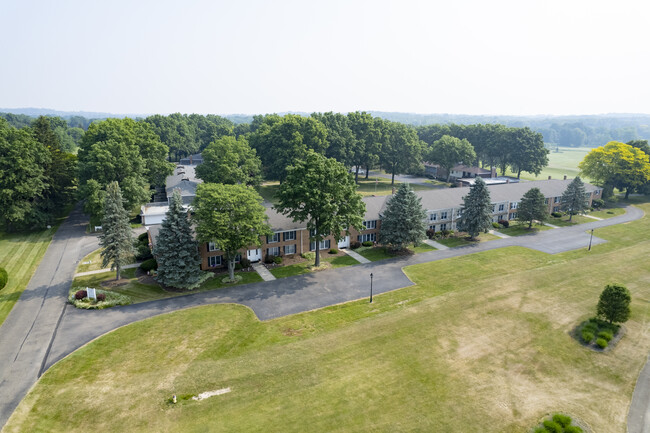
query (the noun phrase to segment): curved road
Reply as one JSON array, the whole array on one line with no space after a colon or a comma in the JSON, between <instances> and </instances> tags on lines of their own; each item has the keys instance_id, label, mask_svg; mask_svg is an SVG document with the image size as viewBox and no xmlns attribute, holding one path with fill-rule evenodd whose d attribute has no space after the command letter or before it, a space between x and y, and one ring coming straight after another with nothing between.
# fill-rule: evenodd
<instances>
[{"instance_id":1,"label":"curved road","mask_svg":"<svg viewBox=\"0 0 650 433\"><path fill-rule=\"evenodd\" d=\"M408 286L412 284L402 271L403 266L427 262L510 246L521 246L552 254L587 247L590 236L586 231L640 219L644 213L638 208L628 207L624 215L571 227L545 231L530 235L500 239L474 245L446 250L438 250L407 257L351 266L333 271L307 274L266 282L258 283L104 310L94 311L66 308L66 296L78 261L97 247L96 238L85 235L83 228L85 221L77 208L57 233L34 277L0 330L0 388L4 397L0 402L0 425L4 425L12 412L43 371L70 353L94 339L121 326L156 315L196 306L218 303L239 303L250 307L261 320L265 320L362 298L369 295L369 273L374 273L373 292L377 294ZM593 245L607 242L594 236ZM630 430L631 433L644 432L644 430Z\"/></svg>"}]
</instances>

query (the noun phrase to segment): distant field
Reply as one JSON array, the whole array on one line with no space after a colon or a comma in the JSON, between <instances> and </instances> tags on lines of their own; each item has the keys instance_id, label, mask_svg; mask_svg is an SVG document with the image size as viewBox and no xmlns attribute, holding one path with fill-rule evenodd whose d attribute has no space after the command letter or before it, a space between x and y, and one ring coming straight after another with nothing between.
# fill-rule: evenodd
<instances>
[{"instance_id":1,"label":"distant field","mask_svg":"<svg viewBox=\"0 0 650 433\"><path fill-rule=\"evenodd\" d=\"M532 174L524 172L521 174L521 178L527 180L542 180L547 179L549 175L554 179L562 179L565 174L569 178L574 178L579 175L578 165L583 159L592 149L590 148L582 148L560 147L558 153L553 150L549 153L549 165L537 177ZM514 175L508 170L507 175ZM588 180L588 178L583 178L583 180Z\"/></svg>"}]
</instances>

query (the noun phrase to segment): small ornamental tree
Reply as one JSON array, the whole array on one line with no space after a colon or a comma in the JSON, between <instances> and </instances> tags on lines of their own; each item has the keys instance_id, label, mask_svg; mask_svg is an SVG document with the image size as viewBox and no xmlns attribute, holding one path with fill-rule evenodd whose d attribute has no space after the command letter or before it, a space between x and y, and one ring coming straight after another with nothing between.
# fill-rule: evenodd
<instances>
[{"instance_id":1,"label":"small ornamental tree","mask_svg":"<svg viewBox=\"0 0 650 433\"><path fill-rule=\"evenodd\" d=\"M295 161L294 165L286 168L287 177L280 187L278 195L279 203L276 207L280 213L287 215L295 221L307 222L307 228L310 233L310 242L315 242L315 267L320 266L320 242L332 234L337 241L342 238L342 233L348 233L350 227L361 228L365 211L365 205L357 192L355 183L343 164L310 150L303 159Z\"/></svg>"},{"instance_id":2,"label":"small ornamental tree","mask_svg":"<svg viewBox=\"0 0 650 433\"><path fill-rule=\"evenodd\" d=\"M609 321L610 324L614 322L622 323L628 320L630 315L630 308L631 296L629 290L624 286L616 284L610 284L612 285L607 285L601 294L597 307L597 315L604 318Z\"/></svg>"},{"instance_id":3,"label":"small ornamental tree","mask_svg":"<svg viewBox=\"0 0 650 433\"><path fill-rule=\"evenodd\" d=\"M491 223L493 204L492 206L490 195L486 185L482 178L477 177L474 184L470 188L469 194L464 197L464 203L462 207L462 212L461 217L457 225L458 230L467 232L472 239L476 238L481 231L486 231L492 227Z\"/></svg>"},{"instance_id":4,"label":"small ornamental tree","mask_svg":"<svg viewBox=\"0 0 650 433\"><path fill-rule=\"evenodd\" d=\"M156 240L153 253L158 263L157 280L167 286L184 289L195 289L212 274L199 271L201 261L197 243L192 232L187 210L183 208L181 195L179 190L174 190L166 216Z\"/></svg>"},{"instance_id":5,"label":"small ornamental tree","mask_svg":"<svg viewBox=\"0 0 650 433\"><path fill-rule=\"evenodd\" d=\"M528 223L528 228L531 228L534 220L542 222L548 217L548 207L545 202L545 198L539 188L532 188L524 194L517 208L518 218L519 221Z\"/></svg>"},{"instance_id":6,"label":"small ornamental tree","mask_svg":"<svg viewBox=\"0 0 650 433\"><path fill-rule=\"evenodd\" d=\"M106 188L105 203L102 222L102 232L99 237L100 239L100 246L104 248L100 254L103 262L102 266L105 267L110 264L110 270L116 269L116 280L120 279L120 270L135 252L133 245L133 240L132 231L129 221L128 214L124 207L124 202L118 182L114 181L108 184Z\"/></svg>"},{"instance_id":7,"label":"small ornamental tree","mask_svg":"<svg viewBox=\"0 0 650 433\"><path fill-rule=\"evenodd\" d=\"M261 244L260 237L270 235L271 231L268 225L265 207L261 204L263 200L253 188L242 185L228 185L204 183L198 185L195 199L193 204L195 212L193 217L197 225L196 229L197 237L200 242L214 242L217 247L222 250L227 261L230 281L234 281L234 271L236 258L238 251L253 245L259 246Z\"/></svg>"},{"instance_id":8,"label":"small ornamental tree","mask_svg":"<svg viewBox=\"0 0 650 433\"><path fill-rule=\"evenodd\" d=\"M583 183L579 176L578 176L568 185L561 198L561 208L570 214L569 221L571 221L573 215L584 212L588 207L588 203L587 194Z\"/></svg>"},{"instance_id":9,"label":"small ornamental tree","mask_svg":"<svg viewBox=\"0 0 650 433\"><path fill-rule=\"evenodd\" d=\"M395 195L388 201L385 211L381 217L380 238L382 244L389 245L396 249L401 249L408 244L412 244L417 245L420 241L426 237L426 222L425 224L426 213L421 204L421 198L417 197L410 187L408 183L402 183L399 187Z\"/></svg>"}]
</instances>

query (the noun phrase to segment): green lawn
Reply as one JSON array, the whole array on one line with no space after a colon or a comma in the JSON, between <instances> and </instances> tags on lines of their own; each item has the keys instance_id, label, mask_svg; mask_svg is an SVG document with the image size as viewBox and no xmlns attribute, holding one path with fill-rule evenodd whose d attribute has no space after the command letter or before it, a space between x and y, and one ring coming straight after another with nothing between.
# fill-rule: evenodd
<instances>
[{"instance_id":1,"label":"green lawn","mask_svg":"<svg viewBox=\"0 0 650 433\"><path fill-rule=\"evenodd\" d=\"M387 252L386 248L381 246L371 247L363 247L353 250L365 258L371 261L376 261L391 258L395 256Z\"/></svg>"},{"instance_id":2,"label":"green lawn","mask_svg":"<svg viewBox=\"0 0 650 433\"><path fill-rule=\"evenodd\" d=\"M529 234L534 233L541 231L549 230L552 228L544 225L534 224L530 230L527 223L520 224L519 222L515 221L511 221L508 228L500 228L495 230L501 233L505 234L509 236L517 236Z\"/></svg>"},{"instance_id":3,"label":"green lawn","mask_svg":"<svg viewBox=\"0 0 650 433\"><path fill-rule=\"evenodd\" d=\"M46 372L21 403L5 428L6 432L40 431L59 432L217 431L238 432L262 431L301 432L346 431L527 432L549 413L562 411L589 424L593 432L625 432L627 412L637 376L649 352L650 274L646 262L637 258L650 256L650 217L643 220L601 229L599 235L610 242L554 256L514 246L405 268L413 286L376 296L372 305L366 299L263 322L258 321L250 309L236 305L213 305L166 314L123 327L79 349ZM584 348L570 336L571 329L592 315L604 284L614 281L627 285L632 294L632 314L625 335L612 352L598 353ZM187 397L230 386L232 392L197 402ZM177 406L167 402L173 393L180 397Z\"/></svg>"},{"instance_id":4,"label":"green lawn","mask_svg":"<svg viewBox=\"0 0 650 433\"><path fill-rule=\"evenodd\" d=\"M583 215L573 215L570 222L568 216L563 216L560 218L548 218L546 222L553 225L560 227L564 227L596 221L596 220L587 217Z\"/></svg>"},{"instance_id":5,"label":"green lawn","mask_svg":"<svg viewBox=\"0 0 650 433\"><path fill-rule=\"evenodd\" d=\"M589 215L603 219L605 219L624 214L625 210L621 207L614 207L614 204L603 209L598 211L590 212Z\"/></svg>"},{"instance_id":6,"label":"green lawn","mask_svg":"<svg viewBox=\"0 0 650 433\"><path fill-rule=\"evenodd\" d=\"M0 292L0 325L2 324L26 287L45 253L58 225L51 229L37 232L6 233L0 232L0 267L4 267L8 274L8 283Z\"/></svg>"},{"instance_id":7,"label":"green lawn","mask_svg":"<svg viewBox=\"0 0 650 433\"><path fill-rule=\"evenodd\" d=\"M592 149L590 148L581 148L559 147L559 153L552 150L549 154L549 165L543 169L541 173L537 176L526 172L521 172L521 178L525 180L546 180L550 175L554 179L562 179L565 174L569 178L574 178L579 175L578 165L583 159ZM512 176L517 176L508 169L506 174ZM582 177L583 180L589 182L588 178Z\"/></svg>"},{"instance_id":8,"label":"green lawn","mask_svg":"<svg viewBox=\"0 0 650 433\"><path fill-rule=\"evenodd\" d=\"M410 246L409 247L415 254L434 250L436 250L437 249L423 242L420 242L416 247Z\"/></svg>"},{"instance_id":9,"label":"green lawn","mask_svg":"<svg viewBox=\"0 0 650 433\"><path fill-rule=\"evenodd\" d=\"M367 180L360 178L358 184L358 192L364 196L376 195L379 196L392 194L392 187L390 179L380 177L370 178ZM432 189L427 186L416 184L410 184L411 188L415 191ZM394 187L397 188L401 182L396 181Z\"/></svg>"},{"instance_id":10,"label":"green lawn","mask_svg":"<svg viewBox=\"0 0 650 433\"><path fill-rule=\"evenodd\" d=\"M262 281L261 277L255 272L236 272L235 274L243 277L238 283L234 284L224 283L221 280L227 275L221 274L216 276L208 280L200 287L192 291L180 292L172 292L163 290L158 284L144 284L135 279L136 268L122 270L121 274L122 278L129 279L128 284L110 289L101 286L101 282L115 278L115 272L109 272L79 277L76 277L73 282L73 287L86 287L99 288L105 290L110 290L131 297L133 303L139 303L154 300L184 295L189 293L193 293L217 289L233 285L239 285Z\"/></svg>"},{"instance_id":11,"label":"green lawn","mask_svg":"<svg viewBox=\"0 0 650 433\"><path fill-rule=\"evenodd\" d=\"M83 258L80 263L77 269L76 273L99 270L104 268L102 265L102 259L100 255L102 248L94 251ZM136 263L135 257L132 257L129 263Z\"/></svg>"},{"instance_id":12,"label":"green lawn","mask_svg":"<svg viewBox=\"0 0 650 433\"><path fill-rule=\"evenodd\" d=\"M477 242L483 242L492 240L499 239L499 237L495 235L488 233L481 233L478 237L478 241L471 241L466 239L466 235L460 236L453 236L448 238L442 239L438 239L435 241L450 248L469 245L473 245Z\"/></svg>"},{"instance_id":13,"label":"green lawn","mask_svg":"<svg viewBox=\"0 0 650 433\"><path fill-rule=\"evenodd\" d=\"M304 260L306 261L290 265L284 266L271 269L270 272L277 278L282 278L295 275L298 275L311 272L310 267L314 265L314 260ZM331 268L337 268L359 264L359 262L353 258L347 255L339 256L329 256L326 251L321 251L321 263L329 263Z\"/></svg>"},{"instance_id":14,"label":"green lawn","mask_svg":"<svg viewBox=\"0 0 650 433\"><path fill-rule=\"evenodd\" d=\"M257 188L258 193L267 201L273 204L279 204L275 197L275 195L279 190L280 185L279 182L266 182Z\"/></svg>"}]
</instances>

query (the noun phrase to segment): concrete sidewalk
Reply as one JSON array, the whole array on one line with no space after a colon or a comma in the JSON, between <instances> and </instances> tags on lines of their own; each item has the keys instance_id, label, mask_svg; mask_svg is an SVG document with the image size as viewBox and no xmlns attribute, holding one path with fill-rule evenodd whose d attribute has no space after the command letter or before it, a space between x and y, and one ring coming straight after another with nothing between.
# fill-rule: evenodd
<instances>
[{"instance_id":1,"label":"concrete sidewalk","mask_svg":"<svg viewBox=\"0 0 650 433\"><path fill-rule=\"evenodd\" d=\"M276 280L276 279L272 273L260 262L256 263L252 264L253 269L257 272L264 281L272 281Z\"/></svg>"},{"instance_id":2,"label":"concrete sidewalk","mask_svg":"<svg viewBox=\"0 0 650 433\"><path fill-rule=\"evenodd\" d=\"M423 242L439 250L445 250L449 249L449 247L434 241L430 239L424 239Z\"/></svg>"},{"instance_id":3,"label":"concrete sidewalk","mask_svg":"<svg viewBox=\"0 0 650 433\"><path fill-rule=\"evenodd\" d=\"M358 261L358 262L363 264L370 263L371 261L352 250L350 249L341 249L342 252L348 255Z\"/></svg>"}]
</instances>

